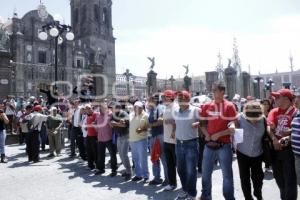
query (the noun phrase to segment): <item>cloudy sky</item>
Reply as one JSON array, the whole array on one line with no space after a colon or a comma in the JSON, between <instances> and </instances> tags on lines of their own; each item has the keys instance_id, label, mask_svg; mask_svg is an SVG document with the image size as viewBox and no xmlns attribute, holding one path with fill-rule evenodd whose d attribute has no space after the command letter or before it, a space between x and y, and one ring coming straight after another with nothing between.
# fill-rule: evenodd
<instances>
[{"instance_id":1,"label":"cloudy sky","mask_svg":"<svg viewBox=\"0 0 300 200\"><path fill-rule=\"evenodd\" d=\"M145 75L150 65L147 56L156 57L156 70L162 79L171 75L183 77L185 71L182 65L190 64L190 74L195 76L204 74L204 72L214 70L218 61L217 54L221 53L224 65L227 66L227 58L232 58L233 38L236 37L243 70L247 71L250 64L252 74L274 72L277 68L279 72L290 70L289 55L293 54L295 70L300 69L300 0L294 0L165 0L113 0L113 23L116 40L116 53L117 73L123 73L127 67L136 75ZM29 10L36 9L40 0L0 0L0 15L4 20L11 16L15 8L21 18ZM70 23L70 11L69 0L42 0L51 14L61 14L65 19L65 23Z\"/></svg>"}]
</instances>

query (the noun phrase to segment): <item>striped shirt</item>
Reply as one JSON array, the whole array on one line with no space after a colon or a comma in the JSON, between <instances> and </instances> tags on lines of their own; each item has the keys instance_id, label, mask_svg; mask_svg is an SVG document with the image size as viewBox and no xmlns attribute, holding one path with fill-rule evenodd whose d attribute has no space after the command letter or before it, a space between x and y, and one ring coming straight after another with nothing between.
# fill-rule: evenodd
<instances>
[{"instance_id":1,"label":"striped shirt","mask_svg":"<svg viewBox=\"0 0 300 200\"><path fill-rule=\"evenodd\" d=\"M292 123L292 127L291 142L293 151L295 155L300 156L300 110L298 110L294 118L293 119Z\"/></svg>"}]
</instances>

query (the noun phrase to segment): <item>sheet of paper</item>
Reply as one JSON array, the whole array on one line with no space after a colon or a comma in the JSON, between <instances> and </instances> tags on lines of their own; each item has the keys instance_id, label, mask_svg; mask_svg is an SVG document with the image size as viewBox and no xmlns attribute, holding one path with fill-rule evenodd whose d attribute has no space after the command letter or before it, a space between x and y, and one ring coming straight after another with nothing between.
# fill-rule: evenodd
<instances>
[{"instance_id":1,"label":"sheet of paper","mask_svg":"<svg viewBox=\"0 0 300 200\"><path fill-rule=\"evenodd\" d=\"M235 129L234 140L234 141L237 145L239 143L243 143L243 133L244 133L243 129Z\"/></svg>"}]
</instances>

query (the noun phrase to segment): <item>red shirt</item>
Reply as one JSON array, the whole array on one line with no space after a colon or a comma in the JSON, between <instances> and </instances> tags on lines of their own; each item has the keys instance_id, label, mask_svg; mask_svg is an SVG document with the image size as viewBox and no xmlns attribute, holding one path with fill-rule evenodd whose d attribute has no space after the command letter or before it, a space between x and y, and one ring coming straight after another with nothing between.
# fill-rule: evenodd
<instances>
[{"instance_id":1,"label":"red shirt","mask_svg":"<svg viewBox=\"0 0 300 200\"><path fill-rule=\"evenodd\" d=\"M205 117L208 122L207 126L207 130L209 135L212 135L221 131L228 129L228 124L231 122L235 121L237 117L237 113L234 104L226 100L222 100L224 101L220 103L211 102L204 105L203 106L200 113L201 117ZM230 135L226 135L219 138L218 141L225 143L230 143Z\"/></svg>"},{"instance_id":2,"label":"red shirt","mask_svg":"<svg viewBox=\"0 0 300 200\"><path fill-rule=\"evenodd\" d=\"M91 114L93 115L87 116L87 122L86 120L87 128L87 136L97 136L97 132L94 127L93 125L94 125L96 121L97 114L98 113L94 112Z\"/></svg>"},{"instance_id":3,"label":"red shirt","mask_svg":"<svg viewBox=\"0 0 300 200\"><path fill-rule=\"evenodd\" d=\"M296 112L296 108L293 106L292 106L286 110L283 110L279 108L276 108L272 109L268 115L268 119L267 120L269 125L273 125L272 124L276 126L275 133L275 135L279 138L280 138L286 135L283 135L283 133L286 130L291 128L291 124L293 117L294 113Z\"/></svg>"}]
</instances>

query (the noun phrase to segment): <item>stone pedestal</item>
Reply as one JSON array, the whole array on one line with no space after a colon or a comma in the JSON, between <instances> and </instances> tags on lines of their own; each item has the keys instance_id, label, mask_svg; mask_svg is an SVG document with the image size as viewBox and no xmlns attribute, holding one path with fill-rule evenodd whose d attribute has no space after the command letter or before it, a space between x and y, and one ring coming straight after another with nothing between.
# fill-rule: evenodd
<instances>
[{"instance_id":1,"label":"stone pedestal","mask_svg":"<svg viewBox=\"0 0 300 200\"><path fill-rule=\"evenodd\" d=\"M156 92L157 92L157 73L152 70L149 73L148 71L147 78L147 83L146 81L147 89L147 93L148 97L152 95Z\"/></svg>"},{"instance_id":2,"label":"stone pedestal","mask_svg":"<svg viewBox=\"0 0 300 200\"><path fill-rule=\"evenodd\" d=\"M241 75L242 79L242 92L241 96L244 97L246 97L250 95L250 87L251 89L250 80L251 82L250 78L251 78L250 74L246 72L242 72L242 77Z\"/></svg>"},{"instance_id":3,"label":"stone pedestal","mask_svg":"<svg viewBox=\"0 0 300 200\"><path fill-rule=\"evenodd\" d=\"M186 75L184 78L184 82L183 86L184 90L189 91L190 91L190 87L192 82L192 78Z\"/></svg>"},{"instance_id":4,"label":"stone pedestal","mask_svg":"<svg viewBox=\"0 0 300 200\"><path fill-rule=\"evenodd\" d=\"M0 51L0 99L2 99L6 97L6 96L10 94L14 94L14 84L15 86L14 76L15 76L11 66L10 65L11 56L9 52L5 51Z\"/></svg>"},{"instance_id":5,"label":"stone pedestal","mask_svg":"<svg viewBox=\"0 0 300 200\"><path fill-rule=\"evenodd\" d=\"M108 85L105 85L105 83L102 77L96 76L98 77L93 77L94 81L94 87L93 92L92 90L93 95L98 96L102 96L104 94L105 90L104 86L105 87L108 87ZM103 74L103 66L101 65L96 64L92 65L92 74L97 74L95 75Z\"/></svg>"},{"instance_id":6,"label":"stone pedestal","mask_svg":"<svg viewBox=\"0 0 300 200\"><path fill-rule=\"evenodd\" d=\"M212 71L210 72L205 72L206 80L206 88L207 92L211 93L212 89L212 86L214 82L218 80L218 75L220 74L216 71Z\"/></svg>"},{"instance_id":7,"label":"stone pedestal","mask_svg":"<svg viewBox=\"0 0 300 200\"><path fill-rule=\"evenodd\" d=\"M226 92L228 96L228 97L231 101L232 99L236 93L237 91L237 84L236 86L237 78L237 71L232 67L227 67L225 70L225 78L226 88Z\"/></svg>"}]
</instances>

